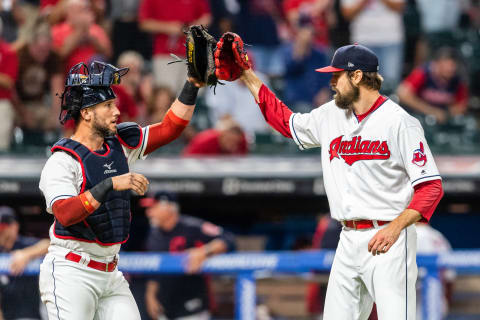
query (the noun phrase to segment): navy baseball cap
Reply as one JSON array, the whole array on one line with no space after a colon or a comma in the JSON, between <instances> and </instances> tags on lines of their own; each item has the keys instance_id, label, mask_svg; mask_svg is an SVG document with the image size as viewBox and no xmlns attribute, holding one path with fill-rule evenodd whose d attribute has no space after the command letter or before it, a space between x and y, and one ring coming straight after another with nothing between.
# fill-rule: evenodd
<instances>
[{"instance_id":1,"label":"navy baseball cap","mask_svg":"<svg viewBox=\"0 0 480 320\"><path fill-rule=\"evenodd\" d=\"M164 201L173 202L177 203L178 201L176 194L166 191L158 191L157 193L151 194L146 197L141 199L139 203L141 207L147 208L152 206L156 203L160 201Z\"/></svg>"},{"instance_id":2,"label":"navy baseball cap","mask_svg":"<svg viewBox=\"0 0 480 320\"><path fill-rule=\"evenodd\" d=\"M351 71L360 70L364 72L378 72L379 68L378 59L374 52L362 45L355 44L341 47L337 49L332 59L331 65L317 69L314 71L325 73L344 71Z\"/></svg>"},{"instance_id":3,"label":"navy baseball cap","mask_svg":"<svg viewBox=\"0 0 480 320\"><path fill-rule=\"evenodd\" d=\"M7 206L0 206L0 226L5 225L3 226L8 225L14 222L17 222L18 220L16 216L15 211L11 208Z\"/></svg>"}]
</instances>

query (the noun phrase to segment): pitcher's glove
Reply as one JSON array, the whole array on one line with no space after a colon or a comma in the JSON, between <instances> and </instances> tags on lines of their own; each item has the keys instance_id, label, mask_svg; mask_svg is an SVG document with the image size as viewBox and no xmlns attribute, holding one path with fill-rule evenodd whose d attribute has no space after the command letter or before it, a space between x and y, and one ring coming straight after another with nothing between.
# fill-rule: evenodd
<instances>
[{"instance_id":1,"label":"pitcher's glove","mask_svg":"<svg viewBox=\"0 0 480 320\"><path fill-rule=\"evenodd\" d=\"M168 63L172 63L186 61L188 69L188 76L198 81L211 86L216 86L218 80L215 75L215 70L214 53L217 41L212 37L202 25L193 25L185 32L186 36L186 41L185 45L186 49L186 60L183 60L172 54L177 60Z\"/></svg>"},{"instance_id":2,"label":"pitcher's glove","mask_svg":"<svg viewBox=\"0 0 480 320\"><path fill-rule=\"evenodd\" d=\"M243 71L251 68L251 63L245 50L243 41L238 34L231 32L225 32L217 44L217 48L215 52L215 68L216 66L215 74L218 79L229 81L233 81L237 79L242 75Z\"/></svg>"}]
</instances>

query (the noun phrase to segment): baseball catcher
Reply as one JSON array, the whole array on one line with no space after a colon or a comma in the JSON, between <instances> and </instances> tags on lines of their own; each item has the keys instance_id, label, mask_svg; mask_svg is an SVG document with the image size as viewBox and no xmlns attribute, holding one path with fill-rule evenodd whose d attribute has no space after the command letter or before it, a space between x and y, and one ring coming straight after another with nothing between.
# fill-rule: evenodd
<instances>
[{"instance_id":1,"label":"baseball catcher","mask_svg":"<svg viewBox=\"0 0 480 320\"><path fill-rule=\"evenodd\" d=\"M125 243L129 236L131 221L130 201L131 191L141 196L146 192L149 182L144 175L130 171L134 163L177 138L188 124L193 114L200 85L188 79L178 97L172 104L161 122L142 127L132 122L118 123L120 112L115 101L116 97L111 86L120 83L120 79L128 70L95 60L89 68L82 62L73 67L67 76L63 93L60 118L61 124L71 117L76 124L72 137L60 139L51 149L52 153L42 170L39 187L45 198L47 212L53 214L55 219L50 229L50 246L41 266L39 284L41 299L46 306L49 319L88 320L110 320L117 319L140 320L140 312L123 274L116 268L121 244Z\"/></svg>"}]
</instances>

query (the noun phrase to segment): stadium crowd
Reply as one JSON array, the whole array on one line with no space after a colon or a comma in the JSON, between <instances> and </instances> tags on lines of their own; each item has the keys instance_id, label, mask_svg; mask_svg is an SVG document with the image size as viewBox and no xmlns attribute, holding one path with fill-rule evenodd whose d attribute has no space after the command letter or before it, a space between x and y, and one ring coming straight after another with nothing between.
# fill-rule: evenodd
<instances>
[{"instance_id":1,"label":"stadium crowd","mask_svg":"<svg viewBox=\"0 0 480 320\"><path fill-rule=\"evenodd\" d=\"M130 67L130 72L115 89L122 114L120 121L134 121L144 125L161 119L182 85L186 64L166 64L174 59L169 54L185 57L183 29L190 24L203 24L218 38L223 32L231 30L240 34L248 45L249 54L261 76L289 107L298 112L307 112L332 98L328 77L314 71L316 67L328 64L335 49L343 45L356 42L372 48L379 57L384 82L382 93L399 102L422 120L434 150L444 151L462 145L466 152L474 151L474 144L479 138L476 132L480 102L480 89L475 80L480 71L480 37L477 31L480 24L480 3L474 0L449 1L437 0L434 7L429 0L203 0L192 1L142 0L13 0L2 2L0 17L2 22L0 46L0 113L4 124L0 131L0 152L33 150L42 152L60 136L71 134L73 123L68 123L63 127L57 122L64 76L73 65L81 61L103 60L122 67ZM215 97L212 89L204 89L193 122L179 141L163 151L168 153L191 154L190 143L199 144L194 138L202 130L211 135L228 122L239 130L241 136L235 139L247 141L247 147L224 148L205 146L206 154L242 154L262 151L261 143L270 143L273 133L265 124L247 89L241 83L228 83L217 88ZM195 154L202 154L201 147L197 145Z\"/></svg>"}]
</instances>

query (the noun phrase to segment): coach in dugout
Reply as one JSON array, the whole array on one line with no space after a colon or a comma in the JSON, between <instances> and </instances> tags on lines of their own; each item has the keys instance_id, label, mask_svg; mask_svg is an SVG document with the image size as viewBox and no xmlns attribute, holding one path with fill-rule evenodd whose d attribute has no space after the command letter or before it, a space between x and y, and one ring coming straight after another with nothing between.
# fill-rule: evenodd
<instances>
[{"instance_id":1,"label":"coach in dugout","mask_svg":"<svg viewBox=\"0 0 480 320\"><path fill-rule=\"evenodd\" d=\"M24 276L23 273L29 262L46 254L50 241L47 239L41 239L33 237L25 236L19 234L20 226L17 216L12 208L5 206L0 206L0 253L10 253L9 274L0 275L0 319L5 320L35 320L41 318L41 305L39 293L36 289L38 281L38 276L34 275Z\"/></svg>"},{"instance_id":2,"label":"coach in dugout","mask_svg":"<svg viewBox=\"0 0 480 320\"><path fill-rule=\"evenodd\" d=\"M234 238L232 234L213 224L194 217L180 214L179 207L176 196L170 193L161 191L150 197L142 199L140 205L146 208L146 214L149 219L151 228L147 241L147 247L149 251L177 253L185 251L188 255L186 269L187 275L163 275L153 278L147 282L145 300L148 314L152 319L201 320L210 319L209 308L211 304L209 291L208 278L203 275L197 274L200 270L204 261L209 257L232 250L234 246Z\"/></svg>"}]
</instances>

